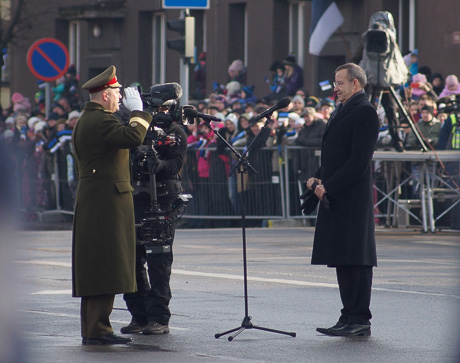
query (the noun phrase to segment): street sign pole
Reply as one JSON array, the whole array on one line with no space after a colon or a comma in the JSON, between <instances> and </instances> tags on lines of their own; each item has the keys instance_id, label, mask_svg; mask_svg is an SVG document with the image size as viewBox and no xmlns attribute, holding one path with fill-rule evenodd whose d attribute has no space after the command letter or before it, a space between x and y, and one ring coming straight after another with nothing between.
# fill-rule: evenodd
<instances>
[{"instance_id":1,"label":"street sign pole","mask_svg":"<svg viewBox=\"0 0 460 363\"><path fill-rule=\"evenodd\" d=\"M183 57L182 59L181 57L180 78L180 83L182 87L183 91L182 100L183 98L183 104L188 104L189 100L189 63L187 58Z\"/></svg>"},{"instance_id":2,"label":"street sign pole","mask_svg":"<svg viewBox=\"0 0 460 363\"><path fill-rule=\"evenodd\" d=\"M46 118L48 118L50 112L51 100L51 86L50 82L45 82L45 110Z\"/></svg>"}]
</instances>

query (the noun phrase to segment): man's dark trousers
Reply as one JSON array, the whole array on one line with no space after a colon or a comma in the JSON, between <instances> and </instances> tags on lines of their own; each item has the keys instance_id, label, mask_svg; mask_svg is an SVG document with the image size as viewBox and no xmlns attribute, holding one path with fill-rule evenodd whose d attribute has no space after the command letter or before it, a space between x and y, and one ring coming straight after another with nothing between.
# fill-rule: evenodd
<instances>
[{"instance_id":1,"label":"man's dark trousers","mask_svg":"<svg viewBox=\"0 0 460 363\"><path fill-rule=\"evenodd\" d=\"M369 325L372 315L369 308L370 304L372 284L373 270L372 266L337 266L336 270L340 294L343 306L341 313L340 322L347 323L365 325Z\"/></svg>"},{"instance_id":2,"label":"man's dark trousers","mask_svg":"<svg viewBox=\"0 0 460 363\"><path fill-rule=\"evenodd\" d=\"M170 248L169 252L151 253L147 254L145 249L149 249L148 245L136 245L136 278L138 290L134 293L124 294L124 299L128 309L132 316L132 320L140 324L146 324L149 322L156 322L162 325L168 325L171 315L169 307L169 303L172 297L170 286L170 281L173 259L172 245L177 221L170 226ZM134 199L135 217L136 223L139 223L147 214L150 204L150 200L146 198ZM176 195L172 195L165 198L159 198L160 208L165 211ZM175 221L177 212L172 211L169 215ZM147 263L147 272L144 264Z\"/></svg>"}]
</instances>

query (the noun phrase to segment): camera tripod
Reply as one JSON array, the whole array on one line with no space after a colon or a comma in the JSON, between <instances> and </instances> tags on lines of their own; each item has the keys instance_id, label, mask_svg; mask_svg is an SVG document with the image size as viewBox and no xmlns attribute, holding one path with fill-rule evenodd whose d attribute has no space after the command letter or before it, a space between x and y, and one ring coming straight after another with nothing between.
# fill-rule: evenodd
<instances>
[{"instance_id":1,"label":"camera tripod","mask_svg":"<svg viewBox=\"0 0 460 363\"><path fill-rule=\"evenodd\" d=\"M248 303L248 290L247 275L246 230L245 200L244 193L240 193L240 209L242 225L243 258L243 269L245 315L240 326L226 331L224 332L215 334L215 338L217 339L222 336L235 332L235 334L229 336L227 340L231 341L242 332L247 329L254 329L288 335L293 337L297 336L295 332L288 332L254 325L251 320L253 317L249 316ZM272 122L271 117L267 117L267 121L259 133L252 141L242 155L219 133L215 130L209 122L205 120L214 132L230 149L238 158L231 170L230 177L236 169L240 175L240 177L242 190L244 191L244 176L248 171L249 168L254 174L258 172L252 167L247 159L247 156L255 141L263 131L267 128L269 123Z\"/></svg>"},{"instance_id":2,"label":"camera tripod","mask_svg":"<svg viewBox=\"0 0 460 363\"><path fill-rule=\"evenodd\" d=\"M391 104L391 99L396 103L404 118L410 126L420 146L422 151L427 152L428 148L423 140L417 127L414 122L408 114L406 109L397 96L391 84L389 87L383 88L377 88L372 92L371 103L374 105L377 98L382 105L384 109L388 119L388 124L389 130L394 146L397 151L404 151L401 144L401 146L398 146L401 142L397 133L397 129L398 125L396 116L393 108ZM388 92L390 99L386 99L385 91L389 91Z\"/></svg>"},{"instance_id":3,"label":"camera tripod","mask_svg":"<svg viewBox=\"0 0 460 363\"><path fill-rule=\"evenodd\" d=\"M367 38L366 51L369 52L377 53L377 85L372 85L370 94L372 95L370 99L371 102L374 106L377 99L381 103L385 111L388 121L389 132L393 142L393 145L398 152L403 152L404 148L397 132L398 124L396 115L392 101L396 103L402 114L414 133L422 151L426 152L428 149L420 134L416 125L408 114L406 109L397 96L391 84L387 87L382 87L380 84L380 65L383 54L388 46L387 39L384 35L385 32L380 30L374 30L367 33ZM389 96L383 92L388 90Z\"/></svg>"}]
</instances>

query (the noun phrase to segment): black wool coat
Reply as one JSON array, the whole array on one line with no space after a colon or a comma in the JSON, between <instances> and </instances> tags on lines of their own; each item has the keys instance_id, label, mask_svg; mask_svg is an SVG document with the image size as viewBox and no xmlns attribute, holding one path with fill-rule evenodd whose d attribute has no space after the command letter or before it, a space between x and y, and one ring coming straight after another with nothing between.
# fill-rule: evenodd
<instances>
[{"instance_id":1,"label":"black wool coat","mask_svg":"<svg viewBox=\"0 0 460 363\"><path fill-rule=\"evenodd\" d=\"M315 233L311 263L331 266L348 265L377 266L374 219L372 159L379 131L379 123L376 111L363 92L350 99L337 114L331 115L323 137L321 153L321 165L315 176L321 179L330 201L330 212L320 203Z\"/></svg>"}]
</instances>

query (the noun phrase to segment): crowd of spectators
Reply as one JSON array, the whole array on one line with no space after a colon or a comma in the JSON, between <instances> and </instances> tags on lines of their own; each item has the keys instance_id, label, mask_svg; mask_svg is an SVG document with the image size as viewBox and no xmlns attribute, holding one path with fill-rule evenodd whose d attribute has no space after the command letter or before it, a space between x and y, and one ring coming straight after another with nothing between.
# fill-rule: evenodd
<instances>
[{"instance_id":1,"label":"crowd of spectators","mask_svg":"<svg viewBox=\"0 0 460 363\"><path fill-rule=\"evenodd\" d=\"M16 198L25 219L35 219L37 211L58 209L73 210L73 203L76 186L78 181L73 161L73 155L70 142L73 129L80 116L82 104L79 93L78 80L75 67L70 66L65 76L56 81L56 85L52 89L52 102L47 117L45 107L45 93L40 84L33 100L30 100L19 92L14 92L11 97L11 104L2 110L2 116L0 120L0 137L6 153L2 156L6 161L9 170L14 174ZM56 188L55 180L59 180Z\"/></svg>"},{"instance_id":2,"label":"crowd of spectators","mask_svg":"<svg viewBox=\"0 0 460 363\"><path fill-rule=\"evenodd\" d=\"M193 74L195 89L191 103L201 112L220 118L222 122L201 122L184 126L188 136L188 152L182 175L184 189L195 197L188 212L199 216L240 215L239 195L243 192L247 203L246 214L254 216L280 215L282 198L279 192L280 177L289 181L289 207L291 213L298 215L299 196L305 186L305 180L312 175L320 164L314 150L319 149L328 118L336 106L334 89L327 97L318 98L303 87L303 72L293 55L289 55L282 61L274 61L270 68L271 76L267 89L258 90L248 82L248 70L241 60L234 60L228 67L228 79L223 82L214 82L212 90L206 91L206 53L201 53ZM18 92L12 93L10 106L4 109L0 123L0 138L9 150L8 161L16 175L18 198L27 218L33 218L36 211L60 208L72 211L77 182L70 139L85 100L79 95L78 78L73 66L52 90L53 103L46 118L44 92L40 87L32 102ZM455 74L444 77L438 73L431 73L430 67L418 67L416 51L406 58L409 73L407 83L398 90L398 94L420 133L433 149L451 148L452 127L444 127L445 120L449 120L451 111L445 112L437 106L460 93L460 85ZM249 171L241 176L233 168L237 157L216 133L241 152L253 142L248 160L257 173ZM406 149L419 149L412 127L399 113L400 135ZM291 99L290 105L274 113L270 123L253 118L287 96ZM392 150L383 108L378 108L381 124L378 148Z\"/></svg>"}]
</instances>

